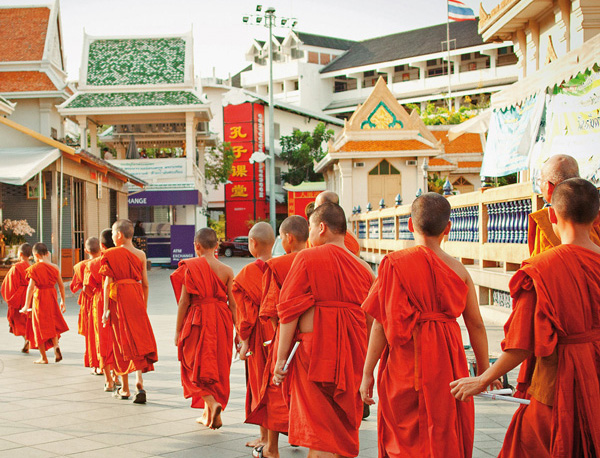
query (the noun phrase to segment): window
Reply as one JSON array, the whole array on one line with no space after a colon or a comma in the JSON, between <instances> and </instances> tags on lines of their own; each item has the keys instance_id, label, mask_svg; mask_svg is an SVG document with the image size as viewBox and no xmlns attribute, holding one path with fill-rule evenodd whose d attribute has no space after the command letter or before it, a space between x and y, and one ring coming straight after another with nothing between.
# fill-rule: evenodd
<instances>
[{"instance_id":1,"label":"window","mask_svg":"<svg viewBox=\"0 0 600 458\"><path fill-rule=\"evenodd\" d=\"M510 47L506 47L500 48L498 50L498 55L505 55L514 53L514 47L512 46L508 46Z\"/></svg>"},{"instance_id":2,"label":"window","mask_svg":"<svg viewBox=\"0 0 600 458\"><path fill-rule=\"evenodd\" d=\"M299 82L300 81L296 80L293 83L294 91L300 90L299 89Z\"/></svg>"},{"instance_id":3,"label":"window","mask_svg":"<svg viewBox=\"0 0 600 458\"><path fill-rule=\"evenodd\" d=\"M334 84L334 92L342 92L347 91L347 82L345 81L335 81Z\"/></svg>"},{"instance_id":4,"label":"window","mask_svg":"<svg viewBox=\"0 0 600 458\"><path fill-rule=\"evenodd\" d=\"M318 64L319 62L319 53L310 51L308 53L308 62Z\"/></svg>"},{"instance_id":5,"label":"window","mask_svg":"<svg viewBox=\"0 0 600 458\"><path fill-rule=\"evenodd\" d=\"M461 61L466 61L470 60L471 56L471 54L469 53L465 54L462 54L461 57Z\"/></svg>"},{"instance_id":6,"label":"window","mask_svg":"<svg viewBox=\"0 0 600 458\"><path fill-rule=\"evenodd\" d=\"M431 59L433 60L428 60L427 62L427 66L434 66L438 64L438 60L436 59Z\"/></svg>"},{"instance_id":7,"label":"window","mask_svg":"<svg viewBox=\"0 0 600 458\"><path fill-rule=\"evenodd\" d=\"M281 167L275 167L275 184L277 185L281 185L282 183Z\"/></svg>"},{"instance_id":8,"label":"window","mask_svg":"<svg viewBox=\"0 0 600 458\"><path fill-rule=\"evenodd\" d=\"M366 77L373 77L375 74L374 70L370 70L372 71L368 71L364 72L363 76Z\"/></svg>"},{"instance_id":9,"label":"window","mask_svg":"<svg viewBox=\"0 0 600 458\"><path fill-rule=\"evenodd\" d=\"M383 160L369 172L369 175L400 175L400 171L393 166L386 160Z\"/></svg>"},{"instance_id":10,"label":"window","mask_svg":"<svg viewBox=\"0 0 600 458\"><path fill-rule=\"evenodd\" d=\"M395 72L402 72L406 70L406 65L397 65L399 66L395 66L394 69Z\"/></svg>"},{"instance_id":11,"label":"window","mask_svg":"<svg viewBox=\"0 0 600 458\"><path fill-rule=\"evenodd\" d=\"M328 64L331 60L331 56L328 54L320 54L320 62L323 66L324 65Z\"/></svg>"},{"instance_id":12,"label":"window","mask_svg":"<svg viewBox=\"0 0 600 458\"><path fill-rule=\"evenodd\" d=\"M453 186L468 186L472 185L469 181L464 178L465 177L460 176L453 184Z\"/></svg>"}]
</instances>

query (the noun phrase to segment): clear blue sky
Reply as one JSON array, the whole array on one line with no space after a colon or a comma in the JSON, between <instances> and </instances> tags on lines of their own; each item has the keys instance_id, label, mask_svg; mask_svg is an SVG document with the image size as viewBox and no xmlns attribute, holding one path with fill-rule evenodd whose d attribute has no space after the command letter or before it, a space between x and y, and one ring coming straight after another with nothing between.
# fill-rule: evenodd
<instances>
[{"instance_id":1,"label":"clear blue sky","mask_svg":"<svg viewBox=\"0 0 600 458\"><path fill-rule=\"evenodd\" d=\"M98 36L170 34L194 29L195 73L201 76L211 76L215 67L217 76L224 77L235 73L248 64L243 57L253 38L265 39L266 31L263 27L249 26L242 23L242 15L254 12L257 2L244 0L60 0L63 31L63 45L66 56L69 80L77 80L81 59L84 27L88 34ZM441 0L274 0L262 6L275 6L278 15L298 18L297 30L318 34L358 40L379 36L446 22L446 2ZM20 4L25 5L38 4L37 0L0 0L0 6ZM463 0L477 15L479 10L479 0ZM500 0L483 0L484 8L489 12ZM276 29L276 33L282 35L287 33L287 29ZM47 0L38 0L42 5Z\"/></svg>"}]
</instances>

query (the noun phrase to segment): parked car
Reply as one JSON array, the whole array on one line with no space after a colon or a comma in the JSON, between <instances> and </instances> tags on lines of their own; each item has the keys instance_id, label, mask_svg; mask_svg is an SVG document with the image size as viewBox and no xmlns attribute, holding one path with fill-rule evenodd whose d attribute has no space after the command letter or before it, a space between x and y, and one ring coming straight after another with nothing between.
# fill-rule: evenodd
<instances>
[{"instance_id":1,"label":"parked car","mask_svg":"<svg viewBox=\"0 0 600 458\"><path fill-rule=\"evenodd\" d=\"M221 241L219 245L219 254L227 257L231 257L235 255L244 256L250 256L248 245L248 236L240 236L225 241Z\"/></svg>"}]
</instances>

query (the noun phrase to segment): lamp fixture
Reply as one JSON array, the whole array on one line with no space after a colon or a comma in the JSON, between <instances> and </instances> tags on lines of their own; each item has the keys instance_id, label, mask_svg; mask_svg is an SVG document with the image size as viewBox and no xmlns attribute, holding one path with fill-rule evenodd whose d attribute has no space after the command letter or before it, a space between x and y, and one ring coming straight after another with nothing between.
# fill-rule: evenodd
<instances>
[{"instance_id":1,"label":"lamp fixture","mask_svg":"<svg viewBox=\"0 0 600 458\"><path fill-rule=\"evenodd\" d=\"M256 10L257 12L261 12L262 10L262 4L261 6L260 4L256 6Z\"/></svg>"}]
</instances>

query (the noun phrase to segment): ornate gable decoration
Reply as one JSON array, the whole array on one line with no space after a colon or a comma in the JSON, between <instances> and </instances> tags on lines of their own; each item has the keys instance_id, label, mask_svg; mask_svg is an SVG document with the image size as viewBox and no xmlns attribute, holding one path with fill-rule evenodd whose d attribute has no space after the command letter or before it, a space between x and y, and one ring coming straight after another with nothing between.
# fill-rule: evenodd
<instances>
[{"instance_id":1,"label":"ornate gable decoration","mask_svg":"<svg viewBox=\"0 0 600 458\"><path fill-rule=\"evenodd\" d=\"M397 119L394 113L387 107L383 101L381 101L366 119L361 124L361 129L399 129L403 127L403 123Z\"/></svg>"}]
</instances>

